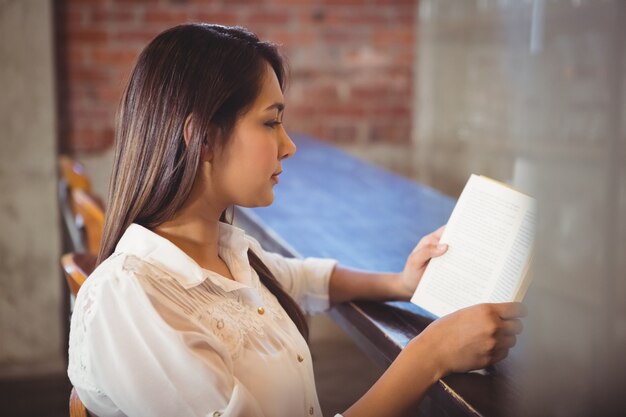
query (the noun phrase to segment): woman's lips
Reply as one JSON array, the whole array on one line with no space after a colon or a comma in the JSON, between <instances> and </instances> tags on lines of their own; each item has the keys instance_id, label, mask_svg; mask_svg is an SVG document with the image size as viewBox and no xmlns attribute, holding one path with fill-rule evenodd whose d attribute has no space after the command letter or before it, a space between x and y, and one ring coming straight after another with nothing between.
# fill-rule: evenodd
<instances>
[{"instance_id":1,"label":"woman's lips","mask_svg":"<svg viewBox=\"0 0 626 417\"><path fill-rule=\"evenodd\" d=\"M272 178L277 184L279 181L279 175L283 172L281 171L280 171L276 173L271 176L271 180Z\"/></svg>"}]
</instances>

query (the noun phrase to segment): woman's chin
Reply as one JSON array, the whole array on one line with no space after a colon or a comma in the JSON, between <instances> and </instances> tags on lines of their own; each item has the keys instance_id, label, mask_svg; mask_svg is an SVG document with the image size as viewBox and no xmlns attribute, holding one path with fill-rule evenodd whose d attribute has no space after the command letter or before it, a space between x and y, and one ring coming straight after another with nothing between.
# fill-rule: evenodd
<instances>
[{"instance_id":1,"label":"woman's chin","mask_svg":"<svg viewBox=\"0 0 626 417\"><path fill-rule=\"evenodd\" d=\"M236 204L239 206L248 208L265 207L270 206L274 201L274 194L273 190L267 195L265 195L261 198L248 202L241 204Z\"/></svg>"}]
</instances>

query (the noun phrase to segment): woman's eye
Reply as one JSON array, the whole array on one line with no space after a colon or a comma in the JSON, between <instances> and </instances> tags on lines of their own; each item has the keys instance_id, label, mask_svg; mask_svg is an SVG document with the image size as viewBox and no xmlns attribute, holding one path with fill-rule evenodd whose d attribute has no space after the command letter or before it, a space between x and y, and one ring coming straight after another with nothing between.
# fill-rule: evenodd
<instances>
[{"instance_id":1,"label":"woman's eye","mask_svg":"<svg viewBox=\"0 0 626 417\"><path fill-rule=\"evenodd\" d=\"M266 122L265 125L271 128L275 128L278 124L279 125L283 123L280 121L274 120L272 121Z\"/></svg>"}]
</instances>

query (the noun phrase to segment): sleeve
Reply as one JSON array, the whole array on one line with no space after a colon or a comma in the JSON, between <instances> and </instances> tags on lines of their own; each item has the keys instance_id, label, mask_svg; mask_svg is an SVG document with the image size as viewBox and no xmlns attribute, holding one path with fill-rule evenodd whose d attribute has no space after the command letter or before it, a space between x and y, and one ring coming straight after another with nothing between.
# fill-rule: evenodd
<instances>
[{"instance_id":1,"label":"sleeve","mask_svg":"<svg viewBox=\"0 0 626 417\"><path fill-rule=\"evenodd\" d=\"M89 386L76 386L79 396L89 410L98 415L157 416L263 416L255 397L233 375L231 362L219 340L194 328L191 321L181 316L170 319L180 321L182 330L175 330L158 314L136 278L130 274L121 273L104 281L91 299L93 314L84 320L85 329L82 350L88 353L84 361L88 373L93 379Z\"/></svg>"},{"instance_id":2,"label":"sleeve","mask_svg":"<svg viewBox=\"0 0 626 417\"><path fill-rule=\"evenodd\" d=\"M283 287L286 292L294 299L307 314L315 314L325 311L330 307L329 294L329 280L338 261L332 259L316 258L310 257L302 259L298 258L288 258L276 253L268 252L261 247L260 243L251 237L247 237L250 243L250 248L263 261Z\"/></svg>"}]
</instances>

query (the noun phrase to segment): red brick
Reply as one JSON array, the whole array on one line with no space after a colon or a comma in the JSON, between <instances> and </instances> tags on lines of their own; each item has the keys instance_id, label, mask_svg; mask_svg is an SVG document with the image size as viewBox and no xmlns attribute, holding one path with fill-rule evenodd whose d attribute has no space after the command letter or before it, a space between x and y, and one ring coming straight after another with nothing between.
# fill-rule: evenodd
<instances>
[{"instance_id":1,"label":"red brick","mask_svg":"<svg viewBox=\"0 0 626 417\"><path fill-rule=\"evenodd\" d=\"M387 7L392 6L396 7L407 6L412 6L413 8L417 7L417 0L376 0L376 4L380 7Z\"/></svg>"},{"instance_id":2,"label":"red brick","mask_svg":"<svg viewBox=\"0 0 626 417\"><path fill-rule=\"evenodd\" d=\"M243 6L251 6L260 7L264 5L270 3L274 3L270 0L218 0L216 6L226 9L235 9L239 8ZM202 4L206 5L210 1L206 0L193 0L194 3L198 4Z\"/></svg>"},{"instance_id":3,"label":"red brick","mask_svg":"<svg viewBox=\"0 0 626 417\"><path fill-rule=\"evenodd\" d=\"M332 44L336 44L347 43L347 44L367 42L370 38L370 34L362 30L358 30L358 31L353 28L332 28L324 30L320 35L320 38L324 41Z\"/></svg>"},{"instance_id":4,"label":"red brick","mask_svg":"<svg viewBox=\"0 0 626 417\"><path fill-rule=\"evenodd\" d=\"M414 42L414 35L411 27L405 29L391 30L385 30L377 31L373 33L372 40L374 45L412 45Z\"/></svg>"},{"instance_id":5,"label":"red brick","mask_svg":"<svg viewBox=\"0 0 626 417\"><path fill-rule=\"evenodd\" d=\"M114 49L110 47L104 48L93 48L92 55L92 62L97 65L107 66L113 64L120 64L130 66L136 61L140 52L137 48L119 49Z\"/></svg>"},{"instance_id":6,"label":"red brick","mask_svg":"<svg viewBox=\"0 0 626 417\"><path fill-rule=\"evenodd\" d=\"M121 44L125 44L127 42L133 42L139 45L141 49L144 47L166 27L162 29L133 29L125 30L115 33L111 35L111 40L121 42Z\"/></svg>"},{"instance_id":7,"label":"red brick","mask_svg":"<svg viewBox=\"0 0 626 417\"><path fill-rule=\"evenodd\" d=\"M286 116L291 123L301 118L308 119L306 118L314 117L318 113L319 107L315 106L307 105L301 102L302 103L289 103L286 112Z\"/></svg>"},{"instance_id":8,"label":"red brick","mask_svg":"<svg viewBox=\"0 0 626 417\"><path fill-rule=\"evenodd\" d=\"M406 144L411 143L411 128L410 123L374 123L369 130L368 140L371 142L381 142L399 144L403 143Z\"/></svg>"},{"instance_id":9,"label":"red brick","mask_svg":"<svg viewBox=\"0 0 626 417\"><path fill-rule=\"evenodd\" d=\"M361 5L363 6L371 4L373 0L318 0L315 4L322 4L332 6L346 6L344 5L355 6ZM284 5L310 5L312 0L274 0L272 3Z\"/></svg>"},{"instance_id":10,"label":"red brick","mask_svg":"<svg viewBox=\"0 0 626 417\"><path fill-rule=\"evenodd\" d=\"M366 100L371 100L373 99L378 100L392 95L395 100L404 100L408 102L410 101L411 97L407 90L401 90L395 89L392 85L381 83L380 84L367 86L353 86L350 90L350 98L357 101Z\"/></svg>"},{"instance_id":11,"label":"red brick","mask_svg":"<svg viewBox=\"0 0 626 417\"><path fill-rule=\"evenodd\" d=\"M305 82L307 81L316 79L324 73L322 71L316 68L306 68L302 67L298 68L293 67L291 70L291 74L293 81L297 80L301 82Z\"/></svg>"},{"instance_id":12,"label":"red brick","mask_svg":"<svg viewBox=\"0 0 626 417\"><path fill-rule=\"evenodd\" d=\"M137 21L138 7L118 7L114 8L103 6L91 8L90 19L90 23L97 25L105 25L109 24L120 25L126 25L135 23Z\"/></svg>"},{"instance_id":13,"label":"red brick","mask_svg":"<svg viewBox=\"0 0 626 417\"><path fill-rule=\"evenodd\" d=\"M87 11L84 7L71 7L69 6L63 11L64 13L62 17L65 21L65 25L66 25L64 29L69 28L81 28L85 26Z\"/></svg>"},{"instance_id":14,"label":"red brick","mask_svg":"<svg viewBox=\"0 0 626 417\"><path fill-rule=\"evenodd\" d=\"M306 6L311 4L311 0L275 0L271 3L275 4L288 7L293 6Z\"/></svg>"},{"instance_id":15,"label":"red brick","mask_svg":"<svg viewBox=\"0 0 626 417\"><path fill-rule=\"evenodd\" d=\"M277 30L277 31L272 30L268 35L268 40L269 40L280 45L284 45L287 49L292 46L299 47L305 47L312 44L316 38L316 37L312 32L298 31Z\"/></svg>"},{"instance_id":16,"label":"red brick","mask_svg":"<svg viewBox=\"0 0 626 417\"><path fill-rule=\"evenodd\" d=\"M246 19L244 23L249 22L256 25L268 24L269 25L284 25L290 22L292 18L292 14L287 12L283 10L278 9L274 10L256 11L251 13Z\"/></svg>"},{"instance_id":17,"label":"red brick","mask_svg":"<svg viewBox=\"0 0 626 417\"><path fill-rule=\"evenodd\" d=\"M112 0L112 3L117 6L118 5L144 5L152 7L156 4L161 2L161 0ZM90 0L95 2L99 0L97 0Z\"/></svg>"},{"instance_id":18,"label":"red brick","mask_svg":"<svg viewBox=\"0 0 626 417\"><path fill-rule=\"evenodd\" d=\"M332 84L330 85L314 85L308 86L303 89L303 98L308 101L313 101L321 103L336 102L339 98L336 84Z\"/></svg>"},{"instance_id":19,"label":"red brick","mask_svg":"<svg viewBox=\"0 0 626 417\"><path fill-rule=\"evenodd\" d=\"M96 123L103 124L107 124L113 119L112 114L115 114L107 107L97 105L101 104L95 96L93 85L83 85L81 90L77 96L70 96L68 100L68 113L71 117L73 126L83 126L93 127Z\"/></svg>"},{"instance_id":20,"label":"red brick","mask_svg":"<svg viewBox=\"0 0 626 417\"><path fill-rule=\"evenodd\" d=\"M390 7L376 7L365 7L361 8L357 11L351 8L328 8L323 11L324 17L321 21L322 24L335 26L354 27L365 27L383 29L381 28L406 27L412 28L414 16L412 10L407 10L404 8L400 10ZM311 22L315 22L316 13L312 12L307 17Z\"/></svg>"},{"instance_id":21,"label":"red brick","mask_svg":"<svg viewBox=\"0 0 626 417\"><path fill-rule=\"evenodd\" d=\"M163 25L172 26L187 22L189 19L188 14L186 11L155 9L151 9L146 11L143 21L148 24L157 23L155 24Z\"/></svg>"},{"instance_id":22,"label":"red brick","mask_svg":"<svg viewBox=\"0 0 626 417\"><path fill-rule=\"evenodd\" d=\"M74 42L93 43L104 43L108 39L108 35L107 31L100 29L96 29L88 27L84 27L68 26L66 31L66 35Z\"/></svg>"},{"instance_id":23,"label":"red brick","mask_svg":"<svg viewBox=\"0 0 626 417\"><path fill-rule=\"evenodd\" d=\"M411 117L411 110L410 103L404 103L406 104L392 102L391 105L387 104L383 101L374 103L375 108L371 115L378 118L394 118L403 119Z\"/></svg>"},{"instance_id":24,"label":"red brick","mask_svg":"<svg viewBox=\"0 0 626 417\"><path fill-rule=\"evenodd\" d=\"M68 77L71 82L86 82L90 81L99 82L106 82L110 79L105 69L101 67L83 67L73 66L68 68Z\"/></svg>"},{"instance_id":25,"label":"red brick","mask_svg":"<svg viewBox=\"0 0 626 417\"><path fill-rule=\"evenodd\" d=\"M100 84L95 89L96 93L96 97L100 102L100 100L107 103L111 103L117 105L122 96L123 92L123 87L119 86L107 85Z\"/></svg>"},{"instance_id":26,"label":"red brick","mask_svg":"<svg viewBox=\"0 0 626 417\"><path fill-rule=\"evenodd\" d=\"M365 108L356 105L362 103L349 103L344 105L320 105L317 110L318 114L326 116L334 117L351 118L360 118L366 116L368 112Z\"/></svg>"},{"instance_id":27,"label":"red brick","mask_svg":"<svg viewBox=\"0 0 626 417\"><path fill-rule=\"evenodd\" d=\"M328 125L324 128L322 128L322 133L323 137L326 137L332 141L338 143L352 143L356 142L357 136L357 131L355 125Z\"/></svg>"},{"instance_id":28,"label":"red brick","mask_svg":"<svg viewBox=\"0 0 626 417\"><path fill-rule=\"evenodd\" d=\"M85 66L87 63L87 55L84 47L76 45L77 46L68 46L65 52L65 56L68 66L72 66L81 67Z\"/></svg>"},{"instance_id":29,"label":"red brick","mask_svg":"<svg viewBox=\"0 0 626 417\"><path fill-rule=\"evenodd\" d=\"M413 65L415 58L413 51L410 49L404 48L400 50L393 54L392 59L394 65L402 67L410 67Z\"/></svg>"},{"instance_id":30,"label":"red brick","mask_svg":"<svg viewBox=\"0 0 626 417\"><path fill-rule=\"evenodd\" d=\"M114 134L113 128L109 127L99 128L100 129L92 128L85 128L81 129L71 128L68 133L69 142L72 149L80 151L100 151L108 148L113 144Z\"/></svg>"},{"instance_id":31,"label":"red brick","mask_svg":"<svg viewBox=\"0 0 626 417\"><path fill-rule=\"evenodd\" d=\"M234 13L222 11L215 11L197 10L199 11L190 12L189 16L189 20L193 22L202 22L219 24L224 25L236 25L239 21L239 17Z\"/></svg>"}]
</instances>

